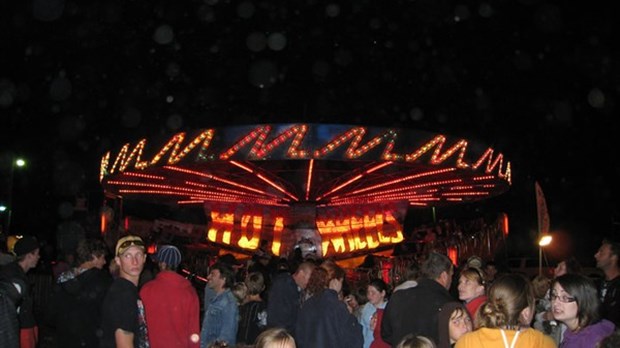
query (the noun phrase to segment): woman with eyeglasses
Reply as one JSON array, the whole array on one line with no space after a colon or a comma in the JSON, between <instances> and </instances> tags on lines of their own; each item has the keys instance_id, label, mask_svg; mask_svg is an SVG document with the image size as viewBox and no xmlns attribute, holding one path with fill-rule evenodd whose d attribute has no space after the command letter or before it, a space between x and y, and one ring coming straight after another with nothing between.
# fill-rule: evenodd
<instances>
[{"instance_id":1,"label":"woman with eyeglasses","mask_svg":"<svg viewBox=\"0 0 620 348\"><path fill-rule=\"evenodd\" d=\"M550 296L553 315L555 319L565 324L568 328L564 335L560 344L560 348L594 348L604 338L612 333L616 326L611 322L600 317L600 301L597 295L597 290L594 282L590 279L584 276L576 274L565 274L556 278L552 284L552 290Z\"/></svg>"},{"instance_id":2,"label":"woman with eyeglasses","mask_svg":"<svg viewBox=\"0 0 620 348\"><path fill-rule=\"evenodd\" d=\"M458 285L459 299L464 302L470 316L476 324L476 314L479 308L487 299L485 287L485 277L483 271L478 268L470 267L463 270L460 274ZM479 325L475 325L476 328Z\"/></svg>"},{"instance_id":3,"label":"woman with eyeglasses","mask_svg":"<svg viewBox=\"0 0 620 348\"><path fill-rule=\"evenodd\" d=\"M456 343L455 348L489 348L493 347L518 348L553 348L557 346L551 338L530 327L534 313L535 299L530 281L521 274L506 274L495 280L488 293L488 299L479 309L478 316L480 328L474 331L464 334Z\"/></svg>"},{"instance_id":4,"label":"woman with eyeglasses","mask_svg":"<svg viewBox=\"0 0 620 348\"><path fill-rule=\"evenodd\" d=\"M442 306L438 315L438 337L437 348L449 348L454 347L455 343L465 334L472 331L473 327L472 321L469 313L465 307L461 302L448 302Z\"/></svg>"}]
</instances>

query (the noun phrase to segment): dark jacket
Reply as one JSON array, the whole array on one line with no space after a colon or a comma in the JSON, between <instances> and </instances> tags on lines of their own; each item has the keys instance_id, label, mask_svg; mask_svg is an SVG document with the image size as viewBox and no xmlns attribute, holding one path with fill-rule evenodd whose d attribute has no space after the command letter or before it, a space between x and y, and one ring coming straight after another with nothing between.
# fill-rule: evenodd
<instances>
[{"instance_id":1,"label":"dark jacket","mask_svg":"<svg viewBox=\"0 0 620 348\"><path fill-rule=\"evenodd\" d=\"M434 280L428 279L423 279L419 281L417 288L415 287L395 292L390 299L384 311L381 329L382 338L391 345L396 346L404 336L410 333L414 333L425 336L438 343L438 314L440 309L446 302L455 301L444 287Z\"/></svg>"},{"instance_id":2,"label":"dark jacket","mask_svg":"<svg viewBox=\"0 0 620 348\"><path fill-rule=\"evenodd\" d=\"M619 276L609 281L606 281L602 278L598 287L599 295L602 295L603 291L605 292L605 295L601 302L601 313L602 317L614 323L616 327L620 327L620 276Z\"/></svg>"},{"instance_id":3,"label":"dark jacket","mask_svg":"<svg viewBox=\"0 0 620 348\"><path fill-rule=\"evenodd\" d=\"M21 292L22 296L21 302L19 306L19 314L18 316L20 328L32 328L37 325L33 309L34 303L31 288L31 282L26 274L17 261L15 261L2 267L0 271L0 279L4 279L11 282L15 282L15 280L24 287Z\"/></svg>"},{"instance_id":4,"label":"dark jacket","mask_svg":"<svg viewBox=\"0 0 620 348\"><path fill-rule=\"evenodd\" d=\"M294 337L295 331L295 325L300 305L300 290L292 277L289 273L282 273L275 277L270 288L267 303L267 327L282 327L288 330Z\"/></svg>"},{"instance_id":5,"label":"dark jacket","mask_svg":"<svg viewBox=\"0 0 620 348\"><path fill-rule=\"evenodd\" d=\"M94 348L99 347L99 339L96 333L100 331L101 315L101 305L112 280L108 272L97 268L91 268L74 277L63 277L73 269L65 273L58 279L62 282L55 284L46 317L49 325L56 328L56 343L58 347Z\"/></svg>"},{"instance_id":6,"label":"dark jacket","mask_svg":"<svg viewBox=\"0 0 620 348\"><path fill-rule=\"evenodd\" d=\"M339 300L336 292L330 289L326 289L320 293L313 296L304 302L297 319L296 331L296 344L298 348L361 348L363 344L362 328L354 315L350 314L344 302Z\"/></svg>"}]
</instances>

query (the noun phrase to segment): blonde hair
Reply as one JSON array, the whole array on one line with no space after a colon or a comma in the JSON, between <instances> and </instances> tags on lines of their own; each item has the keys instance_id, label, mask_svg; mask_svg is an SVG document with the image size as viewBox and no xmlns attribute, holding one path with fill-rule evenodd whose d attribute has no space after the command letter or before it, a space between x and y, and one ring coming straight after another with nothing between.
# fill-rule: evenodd
<instances>
[{"instance_id":1,"label":"blonde hair","mask_svg":"<svg viewBox=\"0 0 620 348\"><path fill-rule=\"evenodd\" d=\"M408 334L399 342L396 348L436 348L435 343L430 339L424 336L416 335L412 334Z\"/></svg>"},{"instance_id":2,"label":"blonde hair","mask_svg":"<svg viewBox=\"0 0 620 348\"><path fill-rule=\"evenodd\" d=\"M295 339L283 328L271 328L264 331L257 337L255 344L255 348L296 348Z\"/></svg>"},{"instance_id":3,"label":"blonde hair","mask_svg":"<svg viewBox=\"0 0 620 348\"><path fill-rule=\"evenodd\" d=\"M481 327L494 328L515 328L527 324L520 321L522 311L527 308L533 309L535 302L533 290L531 283L525 276L518 274L506 274L495 281L489 290L487 302L480 307L478 315L479 323Z\"/></svg>"}]
</instances>

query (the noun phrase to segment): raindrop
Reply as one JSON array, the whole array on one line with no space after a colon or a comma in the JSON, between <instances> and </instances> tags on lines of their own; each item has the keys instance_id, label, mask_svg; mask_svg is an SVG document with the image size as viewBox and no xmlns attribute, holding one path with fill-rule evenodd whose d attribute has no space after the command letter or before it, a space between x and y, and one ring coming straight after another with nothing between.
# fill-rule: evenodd
<instances>
[{"instance_id":1,"label":"raindrop","mask_svg":"<svg viewBox=\"0 0 620 348\"><path fill-rule=\"evenodd\" d=\"M532 68L532 60L529 54L525 52L520 51L516 51L518 52L515 52L515 56L513 59L513 63L515 64L516 68L523 71L524 70L528 70Z\"/></svg>"},{"instance_id":2,"label":"raindrop","mask_svg":"<svg viewBox=\"0 0 620 348\"><path fill-rule=\"evenodd\" d=\"M49 89L50 96L53 100L58 101L65 101L71 96L72 92L72 84L68 79L64 77L58 76L52 82Z\"/></svg>"},{"instance_id":3,"label":"raindrop","mask_svg":"<svg viewBox=\"0 0 620 348\"><path fill-rule=\"evenodd\" d=\"M267 42L269 48L275 51L281 51L286 46L287 40L285 36L281 33L277 32L269 35Z\"/></svg>"},{"instance_id":4,"label":"raindrop","mask_svg":"<svg viewBox=\"0 0 620 348\"><path fill-rule=\"evenodd\" d=\"M480 5L478 11L479 15L484 18L490 18L493 14L493 10L489 3L483 3L481 4Z\"/></svg>"},{"instance_id":5,"label":"raindrop","mask_svg":"<svg viewBox=\"0 0 620 348\"><path fill-rule=\"evenodd\" d=\"M237 7L237 12L238 16L244 19L247 19L253 16L255 12L255 7L253 3L248 1L242 1Z\"/></svg>"},{"instance_id":6,"label":"raindrop","mask_svg":"<svg viewBox=\"0 0 620 348\"><path fill-rule=\"evenodd\" d=\"M170 78L174 78L180 75L180 69L181 71L179 64L175 63L176 62L172 62L170 63L169 63L166 69L166 75L170 77Z\"/></svg>"},{"instance_id":7,"label":"raindrop","mask_svg":"<svg viewBox=\"0 0 620 348\"><path fill-rule=\"evenodd\" d=\"M346 66L352 62L352 55L350 51L345 49L339 49L335 54L334 60L336 64L340 65L341 66Z\"/></svg>"},{"instance_id":8,"label":"raindrop","mask_svg":"<svg viewBox=\"0 0 620 348\"><path fill-rule=\"evenodd\" d=\"M133 107L128 107L130 108L126 109L121 118L121 123L123 127L128 128L135 128L140 124L141 120L141 113L137 108Z\"/></svg>"},{"instance_id":9,"label":"raindrop","mask_svg":"<svg viewBox=\"0 0 620 348\"><path fill-rule=\"evenodd\" d=\"M554 108L554 113L557 123L569 126L572 124L572 108L569 102L564 101L560 101L555 103Z\"/></svg>"},{"instance_id":10,"label":"raindrop","mask_svg":"<svg viewBox=\"0 0 620 348\"><path fill-rule=\"evenodd\" d=\"M267 43L267 39L263 33L259 32L254 32L249 35L248 36L246 40L246 44L249 50L255 52L259 52L266 48Z\"/></svg>"},{"instance_id":11,"label":"raindrop","mask_svg":"<svg viewBox=\"0 0 620 348\"><path fill-rule=\"evenodd\" d=\"M455 19L456 17L459 21L462 20L466 20L470 17L470 13L468 8L464 5L457 5L455 9Z\"/></svg>"},{"instance_id":12,"label":"raindrop","mask_svg":"<svg viewBox=\"0 0 620 348\"><path fill-rule=\"evenodd\" d=\"M183 126L183 120L180 114L174 114L169 116L166 122L167 127L171 130L175 131L179 129Z\"/></svg>"},{"instance_id":13,"label":"raindrop","mask_svg":"<svg viewBox=\"0 0 620 348\"><path fill-rule=\"evenodd\" d=\"M260 60L252 64L249 71L249 82L253 85L260 88L267 88L273 85L277 81L278 71L276 64L270 61L264 60Z\"/></svg>"},{"instance_id":14,"label":"raindrop","mask_svg":"<svg viewBox=\"0 0 620 348\"><path fill-rule=\"evenodd\" d=\"M318 61L314 63L312 70L313 74L322 79L325 79L329 73L330 69L330 64L324 61Z\"/></svg>"},{"instance_id":15,"label":"raindrop","mask_svg":"<svg viewBox=\"0 0 620 348\"><path fill-rule=\"evenodd\" d=\"M64 219L68 219L69 218L73 215L74 209L72 204L68 202L62 202L58 207L57 211L60 217Z\"/></svg>"},{"instance_id":16,"label":"raindrop","mask_svg":"<svg viewBox=\"0 0 620 348\"><path fill-rule=\"evenodd\" d=\"M174 38L174 33L172 27L168 25L160 25L155 31L153 35L153 40L159 44L164 45L168 44L172 42Z\"/></svg>"},{"instance_id":17,"label":"raindrop","mask_svg":"<svg viewBox=\"0 0 620 348\"><path fill-rule=\"evenodd\" d=\"M424 117L423 111L418 107L415 107L409 112L411 120L416 121L421 121Z\"/></svg>"},{"instance_id":18,"label":"raindrop","mask_svg":"<svg viewBox=\"0 0 620 348\"><path fill-rule=\"evenodd\" d=\"M64 0L34 0L32 4L33 17L39 20L49 22L59 19L62 15L64 10L65 5Z\"/></svg>"},{"instance_id":19,"label":"raindrop","mask_svg":"<svg viewBox=\"0 0 620 348\"><path fill-rule=\"evenodd\" d=\"M7 79L0 79L0 107L8 107L13 104L16 94L16 88L13 82Z\"/></svg>"},{"instance_id":20,"label":"raindrop","mask_svg":"<svg viewBox=\"0 0 620 348\"><path fill-rule=\"evenodd\" d=\"M198 18L202 21L209 23L211 23L215 21L215 14L213 10L210 6L204 5L199 8L197 14Z\"/></svg>"},{"instance_id":21,"label":"raindrop","mask_svg":"<svg viewBox=\"0 0 620 348\"><path fill-rule=\"evenodd\" d=\"M377 18L373 18L372 20L371 18L370 25L371 29L376 30L380 29L382 26L381 20Z\"/></svg>"},{"instance_id":22,"label":"raindrop","mask_svg":"<svg viewBox=\"0 0 620 348\"><path fill-rule=\"evenodd\" d=\"M588 102L592 107L597 108L603 108L605 104L605 96L603 92L598 88L594 88L589 92L588 97Z\"/></svg>"},{"instance_id":23,"label":"raindrop","mask_svg":"<svg viewBox=\"0 0 620 348\"><path fill-rule=\"evenodd\" d=\"M340 6L337 4L333 3L326 5L326 15L329 17L333 18L339 16L340 12Z\"/></svg>"}]
</instances>

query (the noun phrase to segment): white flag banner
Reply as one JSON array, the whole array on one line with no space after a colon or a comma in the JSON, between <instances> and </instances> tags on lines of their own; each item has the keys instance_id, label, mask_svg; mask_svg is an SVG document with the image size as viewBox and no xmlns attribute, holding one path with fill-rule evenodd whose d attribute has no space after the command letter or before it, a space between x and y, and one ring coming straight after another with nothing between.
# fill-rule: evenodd
<instances>
[{"instance_id":1,"label":"white flag banner","mask_svg":"<svg viewBox=\"0 0 620 348\"><path fill-rule=\"evenodd\" d=\"M545 235L549 233L550 220L546 203L544 195L542 190L538 182L535 182L536 200L537 206L538 228L540 235Z\"/></svg>"}]
</instances>

